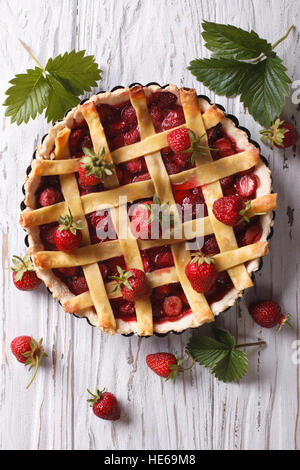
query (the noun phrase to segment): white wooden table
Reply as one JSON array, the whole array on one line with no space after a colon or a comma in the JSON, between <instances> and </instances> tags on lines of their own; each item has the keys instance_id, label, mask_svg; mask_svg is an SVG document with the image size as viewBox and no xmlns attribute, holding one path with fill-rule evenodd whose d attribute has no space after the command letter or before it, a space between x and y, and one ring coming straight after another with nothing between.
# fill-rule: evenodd
<instances>
[{"instance_id":1,"label":"white wooden table","mask_svg":"<svg viewBox=\"0 0 300 470\"><path fill-rule=\"evenodd\" d=\"M12 255L24 252L24 233L18 224L21 189L26 169L30 162L33 149L47 130L46 120L42 117L19 127L10 124L1 106L0 180L2 263L1 274L2 290L0 328L2 342L0 392L0 449L294 449L300 447L299 400L299 365L292 363L293 346L299 332L299 248L300 154L291 150L283 152L262 147L273 171L275 189L280 195L274 236L271 242L271 253L265 260L263 269L256 277L256 287L247 292L246 301L264 297L276 299L293 317L294 331L286 328L280 333L261 329L254 324L242 303L224 314L218 321L236 335L240 343L264 338L268 344L263 350L249 350L249 374L240 384L226 385L216 381L204 368L196 367L174 385L149 372L145 364L146 353L166 350L181 353L191 333L163 338L110 337L91 327L86 322L67 315L43 286L31 294L17 291L7 270ZM21 73L35 65L19 44L18 37L26 42L43 64L50 57L74 48L94 54L104 73L99 87L108 90L119 84L127 85L136 80L145 84L150 81L196 87L199 92L215 97L195 81L186 68L190 60L208 54L201 39L201 20L206 19L253 29L274 43L294 23L298 28L278 49L293 79L300 78L299 30L300 4L298 0L189 0L1 0L0 30L1 104L9 80L17 73ZM10 341L19 334L28 334L38 338L43 337L49 356L29 392L24 390L29 373L11 356ZM97 419L87 405L87 387L92 388L105 386L119 397L123 412L122 420L113 424ZM242 125L250 129L255 140L259 140L259 127L244 110L237 100L218 97L216 101L224 105L228 112L238 116ZM288 105L283 116L299 125L299 107Z\"/></svg>"}]
</instances>

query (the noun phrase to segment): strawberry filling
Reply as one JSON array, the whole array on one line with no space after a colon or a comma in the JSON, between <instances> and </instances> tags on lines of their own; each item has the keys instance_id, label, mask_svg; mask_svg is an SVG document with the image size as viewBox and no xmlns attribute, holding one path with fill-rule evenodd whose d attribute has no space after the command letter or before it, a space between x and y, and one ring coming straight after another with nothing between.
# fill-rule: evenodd
<instances>
[{"instance_id":1,"label":"strawberry filling","mask_svg":"<svg viewBox=\"0 0 300 470\"><path fill-rule=\"evenodd\" d=\"M140 140L136 113L129 101L117 106L101 104L97 108L111 152L126 145L132 145ZM153 290L150 298L152 304L154 323L178 320L192 312L180 283L157 287ZM149 110L156 132L161 132L185 124L185 119L182 107L178 105L176 96L171 93L163 91L154 93L147 98ZM180 205L182 214L194 218L207 216L207 209L201 189L196 179L185 184L172 187L176 203ZM258 177L249 170L241 174L229 176L220 181L224 195L238 195L245 200L254 199L260 183ZM220 123L208 131L208 146L213 149L212 154L214 161L240 152L235 143L225 132ZM161 154L168 174L172 175L195 167L190 154L183 151L178 142L173 143L173 151L170 146L162 149ZM144 156L116 166L116 170L120 185L124 185L149 180L150 176ZM171 268L174 264L171 248L168 245L141 251L145 273ZM92 213L86 216L92 243L100 243L118 238L109 231L112 225L108 210L104 214ZM58 176L42 177L41 184L36 193L37 208L54 204L63 200ZM92 150L93 146L86 122L77 122L71 131L70 138L70 151L73 158L83 158L85 147ZM88 288L81 268L64 268L54 270L56 276L60 278L75 295L85 292ZM252 218L249 224L243 223L234 228L239 247L254 243L261 238L262 232L259 217ZM220 300L234 287L228 273L223 272L205 295L210 305ZM111 301L115 317L127 321L136 321L135 304L120 297ZM98 263L104 280L108 281L109 276L117 275L117 265L126 270L125 259L121 256ZM54 223L41 226L39 231L46 250L56 250L53 236L58 224ZM104 191L104 186L101 181L91 185L76 174L80 195ZM149 213L138 208L133 217L137 220L141 233L140 239L149 234L147 220ZM211 235L204 238L203 253L212 256L220 252L215 236Z\"/></svg>"}]
</instances>

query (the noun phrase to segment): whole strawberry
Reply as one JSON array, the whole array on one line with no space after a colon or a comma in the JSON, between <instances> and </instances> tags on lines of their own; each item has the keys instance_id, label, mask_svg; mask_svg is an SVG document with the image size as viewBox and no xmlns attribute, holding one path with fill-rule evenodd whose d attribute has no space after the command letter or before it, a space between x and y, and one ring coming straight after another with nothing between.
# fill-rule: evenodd
<instances>
[{"instance_id":1,"label":"whole strawberry","mask_svg":"<svg viewBox=\"0 0 300 470\"><path fill-rule=\"evenodd\" d=\"M149 368L158 375L167 379L173 378L174 382L177 375L185 370L181 366L183 359L178 360L176 356L173 354L165 352L150 354L146 356L146 362Z\"/></svg>"},{"instance_id":2,"label":"whole strawberry","mask_svg":"<svg viewBox=\"0 0 300 470\"><path fill-rule=\"evenodd\" d=\"M176 129L170 132L167 137L168 144L175 153L180 153L188 149L191 145L191 141L189 133L189 130L186 128L179 128L181 129Z\"/></svg>"},{"instance_id":3,"label":"whole strawberry","mask_svg":"<svg viewBox=\"0 0 300 470\"><path fill-rule=\"evenodd\" d=\"M105 151L104 147L100 147L97 153L88 148L84 147L83 150L85 154L79 161L79 174L81 182L87 186L95 186L104 181L105 175L110 176L113 174L112 169L114 168L114 164L108 162L104 159L105 155Z\"/></svg>"},{"instance_id":4,"label":"whole strawberry","mask_svg":"<svg viewBox=\"0 0 300 470\"><path fill-rule=\"evenodd\" d=\"M286 315L282 314L281 308L276 302L272 301L261 301L254 303L249 307L249 311L255 322L259 325L265 328L272 328L279 325L279 329L285 324L291 326L289 322L290 315Z\"/></svg>"},{"instance_id":5,"label":"whole strawberry","mask_svg":"<svg viewBox=\"0 0 300 470\"><path fill-rule=\"evenodd\" d=\"M32 378L26 389L31 385L37 373L40 362L43 357L48 357L42 346L42 339L37 343L32 337L28 336L20 336L15 338L11 343L11 350L14 355L18 361L26 365L29 365L29 371L35 366L35 370Z\"/></svg>"},{"instance_id":6,"label":"whole strawberry","mask_svg":"<svg viewBox=\"0 0 300 470\"><path fill-rule=\"evenodd\" d=\"M195 256L187 265L185 269L185 273L192 286L195 291L199 293L203 293L208 292L216 281L218 276L218 272L215 265L213 258L199 256Z\"/></svg>"},{"instance_id":7,"label":"whole strawberry","mask_svg":"<svg viewBox=\"0 0 300 470\"><path fill-rule=\"evenodd\" d=\"M80 247L82 239L82 235L81 231L83 227L80 220L76 222L73 219L70 209L69 208L68 213L65 217L59 217L58 222L59 225L56 229L54 233L54 241L56 246L58 250L66 252L71 252Z\"/></svg>"},{"instance_id":8,"label":"whole strawberry","mask_svg":"<svg viewBox=\"0 0 300 470\"><path fill-rule=\"evenodd\" d=\"M116 398L113 394L105 391L105 389L101 390L97 389L96 394L93 394L88 388L87 390L93 398L87 400L90 404L93 409L94 414L98 417L107 420L112 420L114 421L120 419L120 407Z\"/></svg>"},{"instance_id":9,"label":"whole strawberry","mask_svg":"<svg viewBox=\"0 0 300 470\"><path fill-rule=\"evenodd\" d=\"M279 117L269 129L265 129L259 132L263 135L261 139L264 143L269 144L272 149L274 148L274 144L278 148L287 148L292 146L296 144L299 138L299 133L292 124L285 121L281 121Z\"/></svg>"},{"instance_id":10,"label":"whole strawberry","mask_svg":"<svg viewBox=\"0 0 300 470\"><path fill-rule=\"evenodd\" d=\"M118 276L110 276L110 279L116 280L117 284L114 290L115 291L120 287L122 295L127 301L133 302L137 300L146 298L150 296L152 290L148 283L147 278L145 274L142 270L133 268L128 271L123 270L120 266L117 266Z\"/></svg>"},{"instance_id":11,"label":"whole strawberry","mask_svg":"<svg viewBox=\"0 0 300 470\"><path fill-rule=\"evenodd\" d=\"M20 290L26 291L30 291L36 289L40 285L41 281L36 275L35 268L28 254L23 257L25 258L21 258L15 255L14 255L12 260L13 266L10 268L13 272L13 281L16 287Z\"/></svg>"},{"instance_id":12,"label":"whole strawberry","mask_svg":"<svg viewBox=\"0 0 300 470\"><path fill-rule=\"evenodd\" d=\"M236 195L231 195L229 196L225 196L215 201L213 205L213 213L217 220L228 226L236 226L241 222L243 218L249 223L249 219L246 213L249 213L251 206L251 202L245 203L240 196Z\"/></svg>"}]
</instances>

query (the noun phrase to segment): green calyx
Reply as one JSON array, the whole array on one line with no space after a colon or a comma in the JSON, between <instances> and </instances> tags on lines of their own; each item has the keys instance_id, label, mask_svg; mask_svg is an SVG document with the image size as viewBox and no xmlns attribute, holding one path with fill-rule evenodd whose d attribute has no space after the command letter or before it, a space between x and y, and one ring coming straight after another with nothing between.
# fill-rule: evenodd
<instances>
[{"instance_id":1,"label":"green calyx","mask_svg":"<svg viewBox=\"0 0 300 470\"><path fill-rule=\"evenodd\" d=\"M261 141L264 143L269 145L271 149L273 149L275 144L279 146L279 147L283 147L283 143L285 135L289 130L282 127L281 127L284 122L279 119L278 117L269 129L265 129L260 131L261 136L262 134Z\"/></svg>"},{"instance_id":2,"label":"green calyx","mask_svg":"<svg viewBox=\"0 0 300 470\"><path fill-rule=\"evenodd\" d=\"M76 235L78 229L79 230L83 230L82 221L80 220L74 221L73 217L69 208L68 209L68 214L67 214L63 217L64 216L60 216L58 220L59 225L58 230L60 231L64 231L62 230L68 231L68 230L74 235Z\"/></svg>"},{"instance_id":3,"label":"green calyx","mask_svg":"<svg viewBox=\"0 0 300 470\"><path fill-rule=\"evenodd\" d=\"M107 162L104 158L105 156L105 148L100 146L97 153L85 147L83 149L85 156L80 159L80 165L84 168L86 172L86 176L90 176L94 175L98 178L103 182L105 176L112 176L115 165L112 163Z\"/></svg>"},{"instance_id":4,"label":"green calyx","mask_svg":"<svg viewBox=\"0 0 300 470\"><path fill-rule=\"evenodd\" d=\"M191 362L190 366L187 367L183 367L182 365L184 361L184 358L179 359L177 358L177 354L175 354L175 359L176 357L177 364L170 364L169 367L170 373L166 379L167 382L171 378L175 384L176 380L176 377L180 374L191 369L194 365L195 361L192 356L188 353L187 353Z\"/></svg>"},{"instance_id":5,"label":"green calyx","mask_svg":"<svg viewBox=\"0 0 300 470\"><path fill-rule=\"evenodd\" d=\"M130 271L126 271L124 270L119 266L117 266L117 270L119 274L119 276L109 276L110 279L117 281L116 287L114 288L113 292L117 291L117 290L123 286L131 290L133 290L132 286L130 285L129 280L133 275L134 274Z\"/></svg>"},{"instance_id":6,"label":"green calyx","mask_svg":"<svg viewBox=\"0 0 300 470\"><path fill-rule=\"evenodd\" d=\"M197 263L200 267L203 263L210 264L215 264L215 260L213 258L199 255L197 255L193 257L191 261L192 264L196 264Z\"/></svg>"},{"instance_id":7,"label":"green calyx","mask_svg":"<svg viewBox=\"0 0 300 470\"><path fill-rule=\"evenodd\" d=\"M99 401L102 397L102 396L105 391L105 387L103 390L99 390L97 387L96 394L93 394L88 388L87 391L93 398L87 400L88 403L90 403L90 407L94 407L92 406Z\"/></svg>"},{"instance_id":8,"label":"green calyx","mask_svg":"<svg viewBox=\"0 0 300 470\"><path fill-rule=\"evenodd\" d=\"M13 265L10 267L11 271L16 272L15 281L20 281L22 278L25 272L30 271L35 271L35 269L34 265L29 256L30 255L26 255L22 258L18 256L14 255L12 259L12 261Z\"/></svg>"},{"instance_id":9,"label":"green calyx","mask_svg":"<svg viewBox=\"0 0 300 470\"><path fill-rule=\"evenodd\" d=\"M197 138L193 131L187 128L191 143L191 144L190 148L184 151L183 153L192 153L191 158L192 163L194 164L197 156L200 155L205 155L210 151L215 151L215 149L209 147L201 144L202 137L203 138L206 134L204 133L201 137Z\"/></svg>"},{"instance_id":10,"label":"green calyx","mask_svg":"<svg viewBox=\"0 0 300 470\"><path fill-rule=\"evenodd\" d=\"M172 226L174 225L174 214L170 213L170 208L168 203L161 204L160 198L159 198L157 194L154 194L153 199L153 205L147 205L146 208L147 209L149 214L148 223L149 224L155 220L159 220L160 225L162 226L164 222L169 222L171 227ZM145 207L144 204L143 207Z\"/></svg>"},{"instance_id":11,"label":"green calyx","mask_svg":"<svg viewBox=\"0 0 300 470\"><path fill-rule=\"evenodd\" d=\"M28 385L27 384L26 390L28 389L33 382L36 376L42 357L48 357L48 356L44 351L42 344L43 340L43 338L42 337L38 343L32 338L31 339L30 346L31 350L27 352L23 353L24 357L27 359L25 365L25 366L29 366L29 372L34 366L35 368L34 373L32 378Z\"/></svg>"},{"instance_id":12,"label":"green calyx","mask_svg":"<svg viewBox=\"0 0 300 470\"><path fill-rule=\"evenodd\" d=\"M246 204L245 208L240 211L240 215L242 216L241 223L244 219L248 224L250 221L250 217L252 216L251 211L251 200L249 200Z\"/></svg>"}]
</instances>

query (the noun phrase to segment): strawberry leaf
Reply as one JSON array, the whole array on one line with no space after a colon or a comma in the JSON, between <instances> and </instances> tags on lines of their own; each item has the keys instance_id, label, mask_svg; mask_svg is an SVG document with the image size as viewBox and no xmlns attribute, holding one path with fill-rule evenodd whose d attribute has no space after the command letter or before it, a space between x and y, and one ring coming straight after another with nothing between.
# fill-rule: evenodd
<instances>
[{"instance_id":1,"label":"strawberry leaf","mask_svg":"<svg viewBox=\"0 0 300 470\"><path fill-rule=\"evenodd\" d=\"M211 90L220 95L224 95L228 97L236 95L241 93L241 84L250 71L251 64L245 62L241 62L230 59L213 58L211 59L196 59L190 62L188 69L195 76L197 80L201 82Z\"/></svg>"},{"instance_id":2,"label":"strawberry leaf","mask_svg":"<svg viewBox=\"0 0 300 470\"><path fill-rule=\"evenodd\" d=\"M226 382L235 382L242 378L246 373L248 369L248 361L245 353L235 348L235 339L228 331L220 328L214 327L213 330L215 337L199 336L193 337L189 342L186 349L187 353L191 355L193 359L201 365L210 369L217 379Z\"/></svg>"},{"instance_id":3,"label":"strawberry leaf","mask_svg":"<svg viewBox=\"0 0 300 470\"><path fill-rule=\"evenodd\" d=\"M202 24L204 30L202 36L206 42L205 46L211 51L212 51L215 57L230 58L242 60L256 59L262 52L266 55L274 55L272 49L272 45L265 40L260 38L253 30L250 32L243 30L232 25L228 25L218 24L211 22L204 21Z\"/></svg>"},{"instance_id":4,"label":"strawberry leaf","mask_svg":"<svg viewBox=\"0 0 300 470\"><path fill-rule=\"evenodd\" d=\"M46 78L49 85L50 90L48 105L45 116L46 116L48 122L55 121L63 117L66 110L75 106L80 102L79 98L75 96L64 88L62 84L55 78L50 75L49 74Z\"/></svg>"},{"instance_id":5,"label":"strawberry leaf","mask_svg":"<svg viewBox=\"0 0 300 470\"><path fill-rule=\"evenodd\" d=\"M11 123L16 122L18 126L23 122L27 123L30 118L35 119L36 115L42 113L47 107L46 116L48 121L55 121L63 118L66 110L75 106L79 103L79 96L86 91L90 91L92 87L97 85L97 81L101 78L101 72L93 56L85 56L85 51L75 51L67 52L63 55L59 55L53 59L49 59L45 68L34 58L29 50L21 41L22 44L39 66L34 69L28 69L26 74L18 74L9 82L13 85L5 92L8 96L3 106L7 106L5 115L11 118Z\"/></svg>"},{"instance_id":6,"label":"strawberry leaf","mask_svg":"<svg viewBox=\"0 0 300 470\"><path fill-rule=\"evenodd\" d=\"M94 56L85 56L85 50L79 51L72 50L70 53L66 53L63 55L59 55L54 59L50 58L47 63L45 70L50 73L53 77L61 83L66 90L77 96L82 94L86 91L90 91L92 87L96 86L98 81L101 77L101 71L95 61Z\"/></svg>"},{"instance_id":7,"label":"strawberry leaf","mask_svg":"<svg viewBox=\"0 0 300 470\"><path fill-rule=\"evenodd\" d=\"M49 84L43 74L43 70L36 66L35 69L28 69L25 74L19 74L9 82L13 85L5 92L8 96L3 106L7 106L5 115L11 118L11 123L16 122L18 126L23 122L27 123L30 118L35 119L36 115L41 113L46 108L50 90Z\"/></svg>"}]
</instances>

